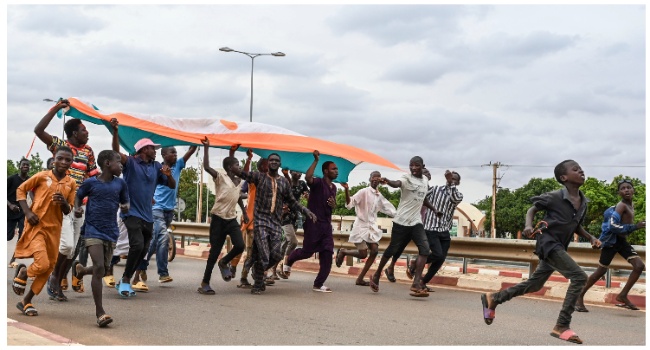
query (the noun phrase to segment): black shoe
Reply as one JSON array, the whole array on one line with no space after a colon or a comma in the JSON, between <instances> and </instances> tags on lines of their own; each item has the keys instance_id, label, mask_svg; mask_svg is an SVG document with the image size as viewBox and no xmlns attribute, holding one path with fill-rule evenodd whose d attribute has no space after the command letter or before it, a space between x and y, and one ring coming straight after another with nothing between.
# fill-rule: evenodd
<instances>
[{"instance_id":1,"label":"black shoe","mask_svg":"<svg viewBox=\"0 0 650 350\"><path fill-rule=\"evenodd\" d=\"M223 260L219 260L217 264L222 276L222 277L224 281L228 282L232 279L232 275L230 269L230 265L228 264L224 264Z\"/></svg>"}]
</instances>

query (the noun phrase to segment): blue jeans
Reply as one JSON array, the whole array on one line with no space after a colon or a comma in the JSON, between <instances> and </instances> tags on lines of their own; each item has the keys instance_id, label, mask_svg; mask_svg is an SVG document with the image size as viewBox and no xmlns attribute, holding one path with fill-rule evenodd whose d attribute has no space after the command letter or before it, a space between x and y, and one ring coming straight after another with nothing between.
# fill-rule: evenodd
<instances>
[{"instance_id":1,"label":"blue jeans","mask_svg":"<svg viewBox=\"0 0 650 350\"><path fill-rule=\"evenodd\" d=\"M145 270L146 272L150 260L153 254L156 254L157 271L159 276L168 276L168 255L169 243L170 245L167 229L170 226L174 216L174 211L172 210L153 209L154 226L153 231L153 235L147 255L140 265L138 270Z\"/></svg>"}]
</instances>

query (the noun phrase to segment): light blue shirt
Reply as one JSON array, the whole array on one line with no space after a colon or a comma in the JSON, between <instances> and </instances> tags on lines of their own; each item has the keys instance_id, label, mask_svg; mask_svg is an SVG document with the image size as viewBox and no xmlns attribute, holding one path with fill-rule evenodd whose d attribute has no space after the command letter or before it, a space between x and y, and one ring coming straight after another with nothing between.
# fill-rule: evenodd
<instances>
[{"instance_id":1,"label":"light blue shirt","mask_svg":"<svg viewBox=\"0 0 650 350\"><path fill-rule=\"evenodd\" d=\"M165 210L167 211L172 210L176 207L176 199L178 191L179 181L181 172L185 167L185 162L183 157L177 159L176 163L171 167L171 173L176 182L176 186L173 190L165 185L157 185L153 198L155 202L152 209Z\"/></svg>"}]
</instances>

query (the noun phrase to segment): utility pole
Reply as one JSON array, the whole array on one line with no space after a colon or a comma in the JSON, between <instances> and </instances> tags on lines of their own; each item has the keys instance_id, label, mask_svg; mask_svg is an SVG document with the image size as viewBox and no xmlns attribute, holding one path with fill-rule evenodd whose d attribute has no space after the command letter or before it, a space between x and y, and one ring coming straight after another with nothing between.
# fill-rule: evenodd
<instances>
[{"instance_id":1,"label":"utility pole","mask_svg":"<svg viewBox=\"0 0 650 350\"><path fill-rule=\"evenodd\" d=\"M199 169L198 169L200 173L199 186L199 193L198 200L197 213L196 217L197 219L197 223L201 223L202 221L202 203L203 181L203 164L202 159L200 156L198 160L199 162ZM196 150L199 151L200 153L200 150Z\"/></svg>"},{"instance_id":2,"label":"utility pole","mask_svg":"<svg viewBox=\"0 0 650 350\"><path fill-rule=\"evenodd\" d=\"M495 218L496 208L496 194L498 185L496 181L501 179L497 177L497 169L504 165L499 162L490 162L489 164L485 164L481 166L491 166L493 170L492 198L491 215L491 227L490 238L496 238Z\"/></svg>"}]
</instances>

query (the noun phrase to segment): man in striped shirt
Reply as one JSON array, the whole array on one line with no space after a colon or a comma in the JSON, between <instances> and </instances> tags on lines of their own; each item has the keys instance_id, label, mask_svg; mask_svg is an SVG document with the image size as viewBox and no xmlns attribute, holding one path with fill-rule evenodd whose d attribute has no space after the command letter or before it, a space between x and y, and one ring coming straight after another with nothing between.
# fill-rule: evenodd
<instances>
[{"instance_id":1,"label":"man in striped shirt","mask_svg":"<svg viewBox=\"0 0 650 350\"><path fill-rule=\"evenodd\" d=\"M425 285L433 278L443 264L447 256L451 241L450 236L454 212L457 206L463 200L463 195L458 191L457 187L460 183L461 177L456 171L445 170L446 185L442 186L432 186L427 193L426 198L433 206L439 210L436 214L428 208L425 213L423 223L431 251L426 262L430 264L428 271L421 279L422 287L431 292L432 290Z\"/></svg>"}]
</instances>

